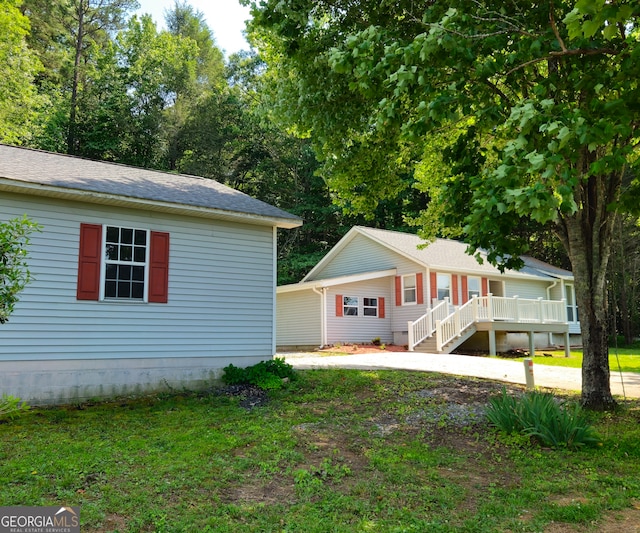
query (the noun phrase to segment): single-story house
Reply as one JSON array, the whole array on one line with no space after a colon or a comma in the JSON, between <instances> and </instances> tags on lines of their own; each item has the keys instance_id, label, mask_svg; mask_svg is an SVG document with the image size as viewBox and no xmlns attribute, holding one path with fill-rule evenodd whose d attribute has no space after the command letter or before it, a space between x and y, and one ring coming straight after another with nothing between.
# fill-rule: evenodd
<instances>
[{"instance_id":1,"label":"single-story house","mask_svg":"<svg viewBox=\"0 0 640 533\"><path fill-rule=\"evenodd\" d=\"M226 365L247 366L272 357L275 352L276 229L299 227L301 219L210 179L155 171L0 144L0 221L25 215L42 226L41 232L32 234L28 263L34 279L24 290L13 314L0 329L0 393L12 394L34 404L61 403L151 391L200 387L219 377Z\"/></svg>"},{"instance_id":2,"label":"single-story house","mask_svg":"<svg viewBox=\"0 0 640 533\"><path fill-rule=\"evenodd\" d=\"M375 340L388 344L407 345L409 350L432 352L450 352L456 348L485 349L493 354L516 347L548 346L554 344L569 346L572 337L580 334L572 273L529 257L524 257L525 267L518 271L506 270L502 273L486 261L479 263L476 258L466 253L467 245L454 240L437 239L428 244L414 234L355 226L351 229L299 283L277 287L277 342L279 350L307 347L319 347L341 343L370 343Z\"/></svg>"}]
</instances>

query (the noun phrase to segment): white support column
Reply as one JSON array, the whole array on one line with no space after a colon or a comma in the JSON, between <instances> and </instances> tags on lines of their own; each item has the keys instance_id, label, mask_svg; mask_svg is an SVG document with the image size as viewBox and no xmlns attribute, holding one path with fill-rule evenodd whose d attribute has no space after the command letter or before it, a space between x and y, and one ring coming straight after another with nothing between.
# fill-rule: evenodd
<instances>
[{"instance_id":1,"label":"white support column","mask_svg":"<svg viewBox=\"0 0 640 533\"><path fill-rule=\"evenodd\" d=\"M546 320L545 319L544 309L543 298L539 296L538 300L539 306L539 322L543 324Z\"/></svg>"},{"instance_id":2,"label":"white support column","mask_svg":"<svg viewBox=\"0 0 640 533\"><path fill-rule=\"evenodd\" d=\"M529 354L532 359L535 355L535 332L532 331L528 333L529 339Z\"/></svg>"},{"instance_id":3,"label":"white support column","mask_svg":"<svg viewBox=\"0 0 640 533\"><path fill-rule=\"evenodd\" d=\"M410 351L414 351L414 339L413 322L409 320L408 325L408 350Z\"/></svg>"},{"instance_id":4,"label":"white support column","mask_svg":"<svg viewBox=\"0 0 640 533\"><path fill-rule=\"evenodd\" d=\"M494 330L490 328L488 332L489 336L489 348L490 356L495 356L497 355L496 344L496 334Z\"/></svg>"},{"instance_id":5,"label":"white support column","mask_svg":"<svg viewBox=\"0 0 640 533\"><path fill-rule=\"evenodd\" d=\"M570 338L569 331L567 330L564 335L565 341L565 357L570 357Z\"/></svg>"}]
</instances>

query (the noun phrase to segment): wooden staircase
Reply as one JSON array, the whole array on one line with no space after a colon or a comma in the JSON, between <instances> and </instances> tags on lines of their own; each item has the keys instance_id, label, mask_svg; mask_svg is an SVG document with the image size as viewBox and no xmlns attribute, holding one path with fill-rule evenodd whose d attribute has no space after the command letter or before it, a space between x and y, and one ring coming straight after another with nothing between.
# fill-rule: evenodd
<instances>
[{"instance_id":1,"label":"wooden staircase","mask_svg":"<svg viewBox=\"0 0 640 533\"><path fill-rule=\"evenodd\" d=\"M424 353L450 353L471 337L477 332L477 327L473 325L464 330L461 335L456 337L443 346L439 352L437 348L437 344L435 336L432 336L426 339L414 347L414 351Z\"/></svg>"}]
</instances>

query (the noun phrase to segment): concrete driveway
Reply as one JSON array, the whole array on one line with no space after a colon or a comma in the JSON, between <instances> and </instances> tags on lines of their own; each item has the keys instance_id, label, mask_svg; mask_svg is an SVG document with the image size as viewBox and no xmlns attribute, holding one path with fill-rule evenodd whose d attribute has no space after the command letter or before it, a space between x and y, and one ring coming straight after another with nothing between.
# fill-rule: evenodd
<instances>
[{"instance_id":1,"label":"concrete driveway","mask_svg":"<svg viewBox=\"0 0 640 533\"><path fill-rule=\"evenodd\" d=\"M427 354L415 352L395 352L379 353L372 354L360 354L333 356L322 356L316 353L287 353L277 354L297 369L329 368L333 367L359 369L398 369L433 372L482 378L526 385L525 368L523 363L495 358L447 354ZM534 363L533 373L536 386L576 391L581 391L581 369L548 366ZM613 395L630 398L640 398L640 374L632 373L622 373L611 371L611 387Z\"/></svg>"}]
</instances>

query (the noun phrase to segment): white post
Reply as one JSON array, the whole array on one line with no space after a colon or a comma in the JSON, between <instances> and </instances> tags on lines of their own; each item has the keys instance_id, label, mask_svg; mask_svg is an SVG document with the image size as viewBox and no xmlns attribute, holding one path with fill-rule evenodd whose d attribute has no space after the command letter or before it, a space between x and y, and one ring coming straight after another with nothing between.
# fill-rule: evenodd
<instances>
[{"instance_id":1,"label":"white post","mask_svg":"<svg viewBox=\"0 0 640 533\"><path fill-rule=\"evenodd\" d=\"M534 379L533 364L533 360L530 358L525 358L524 361L526 384L527 390L534 390L535 386Z\"/></svg>"},{"instance_id":2,"label":"white post","mask_svg":"<svg viewBox=\"0 0 640 533\"><path fill-rule=\"evenodd\" d=\"M414 351L414 339L413 322L409 320L408 325L408 350L410 351Z\"/></svg>"},{"instance_id":3,"label":"white post","mask_svg":"<svg viewBox=\"0 0 640 533\"><path fill-rule=\"evenodd\" d=\"M568 329L567 330L564 335L565 339L565 357L570 357L570 335Z\"/></svg>"},{"instance_id":4,"label":"white post","mask_svg":"<svg viewBox=\"0 0 640 533\"><path fill-rule=\"evenodd\" d=\"M479 321L478 306L478 299L476 295L475 294L472 298L472 303L473 315L474 323Z\"/></svg>"},{"instance_id":5,"label":"white post","mask_svg":"<svg viewBox=\"0 0 640 533\"><path fill-rule=\"evenodd\" d=\"M528 333L529 337L529 354L532 359L535 355L535 332L532 331Z\"/></svg>"},{"instance_id":6,"label":"white post","mask_svg":"<svg viewBox=\"0 0 640 533\"><path fill-rule=\"evenodd\" d=\"M488 331L489 337L489 346L490 356L495 356L497 355L496 342L496 335L495 330L491 329Z\"/></svg>"},{"instance_id":7,"label":"white post","mask_svg":"<svg viewBox=\"0 0 640 533\"><path fill-rule=\"evenodd\" d=\"M545 321L544 309L543 298L541 297L538 298L539 304L539 315L540 319L539 321L540 323L544 323Z\"/></svg>"},{"instance_id":8,"label":"white post","mask_svg":"<svg viewBox=\"0 0 640 533\"><path fill-rule=\"evenodd\" d=\"M493 310L492 293L488 293L487 302L487 317L489 321L493 321ZM492 354L495 355L495 354L496 353Z\"/></svg>"}]
</instances>

